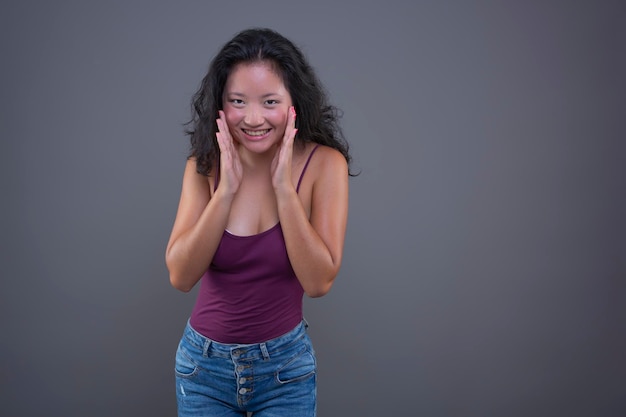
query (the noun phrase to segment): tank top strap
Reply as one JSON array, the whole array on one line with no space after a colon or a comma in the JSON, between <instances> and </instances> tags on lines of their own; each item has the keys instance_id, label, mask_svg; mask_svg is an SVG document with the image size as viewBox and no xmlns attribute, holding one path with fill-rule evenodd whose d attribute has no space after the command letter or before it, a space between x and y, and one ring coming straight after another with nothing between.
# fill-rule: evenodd
<instances>
[{"instance_id":1,"label":"tank top strap","mask_svg":"<svg viewBox=\"0 0 626 417\"><path fill-rule=\"evenodd\" d=\"M320 145L318 143L312 150L309 155L300 175L296 189L296 192L298 192L303 178L306 171L313 155ZM218 157L218 159L215 174L214 192L215 192L219 183L220 177L220 161Z\"/></svg>"},{"instance_id":2,"label":"tank top strap","mask_svg":"<svg viewBox=\"0 0 626 417\"><path fill-rule=\"evenodd\" d=\"M312 150L309 155L303 168L299 178L296 190L297 194L298 193L303 177L307 169L313 155L320 145L318 143Z\"/></svg>"}]
</instances>

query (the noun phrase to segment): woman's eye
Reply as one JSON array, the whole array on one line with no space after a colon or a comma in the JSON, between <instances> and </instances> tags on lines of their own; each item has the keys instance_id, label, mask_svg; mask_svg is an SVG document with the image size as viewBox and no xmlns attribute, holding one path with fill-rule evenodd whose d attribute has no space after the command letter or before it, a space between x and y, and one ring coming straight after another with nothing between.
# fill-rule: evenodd
<instances>
[{"instance_id":1,"label":"woman's eye","mask_svg":"<svg viewBox=\"0 0 626 417\"><path fill-rule=\"evenodd\" d=\"M269 99L271 100L266 100L266 104L269 105L274 105L278 104L278 101L273 99Z\"/></svg>"},{"instance_id":2,"label":"woman's eye","mask_svg":"<svg viewBox=\"0 0 626 417\"><path fill-rule=\"evenodd\" d=\"M239 99L231 99L230 102L236 105L240 105L244 104L243 100Z\"/></svg>"}]
</instances>

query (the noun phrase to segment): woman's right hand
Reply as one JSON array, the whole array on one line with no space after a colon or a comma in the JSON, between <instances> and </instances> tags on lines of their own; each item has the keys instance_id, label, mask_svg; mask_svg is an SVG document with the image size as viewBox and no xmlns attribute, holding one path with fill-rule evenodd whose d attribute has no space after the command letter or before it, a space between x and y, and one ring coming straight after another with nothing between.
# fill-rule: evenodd
<instances>
[{"instance_id":1,"label":"woman's right hand","mask_svg":"<svg viewBox=\"0 0 626 417\"><path fill-rule=\"evenodd\" d=\"M241 162L237 148L238 144L236 144L231 135L228 128L224 112L220 109L217 121L218 131L216 135L220 151L220 162L219 189L228 195L235 195L241 182L243 172Z\"/></svg>"}]
</instances>

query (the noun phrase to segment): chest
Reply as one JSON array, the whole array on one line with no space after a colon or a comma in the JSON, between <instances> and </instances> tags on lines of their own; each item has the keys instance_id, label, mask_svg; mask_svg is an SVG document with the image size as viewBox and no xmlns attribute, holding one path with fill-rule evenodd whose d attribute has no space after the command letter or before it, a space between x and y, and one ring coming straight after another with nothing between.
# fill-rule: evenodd
<instances>
[{"instance_id":1,"label":"chest","mask_svg":"<svg viewBox=\"0 0 626 417\"><path fill-rule=\"evenodd\" d=\"M277 224L279 220L277 202L271 185L271 181L261 181L258 179L243 180L237 194L232 203L227 226L227 230L234 235L243 236L249 236L258 234L268 230Z\"/></svg>"},{"instance_id":2,"label":"chest","mask_svg":"<svg viewBox=\"0 0 626 417\"><path fill-rule=\"evenodd\" d=\"M265 232L278 224L279 220L278 206L274 190L271 183L271 176L266 178L244 178L235 198L232 203L226 230L237 236L250 236ZM312 188L310 183L302 181L298 193L298 199L308 217L310 217ZM300 171L292 180L295 188L300 178Z\"/></svg>"},{"instance_id":3,"label":"chest","mask_svg":"<svg viewBox=\"0 0 626 417\"><path fill-rule=\"evenodd\" d=\"M268 166L264 168L253 170L244 168L244 173L239 188L231 206L226 229L229 233L238 236L253 236L264 232L276 226L280 222L276 197L272 184L272 179L270 170ZM314 171L305 176L310 158L317 147L315 144L309 144L298 152L294 152L291 174L291 181L297 192L298 200L307 217L310 218L312 207L314 183ZM211 184L211 189L214 189L214 184Z\"/></svg>"}]
</instances>

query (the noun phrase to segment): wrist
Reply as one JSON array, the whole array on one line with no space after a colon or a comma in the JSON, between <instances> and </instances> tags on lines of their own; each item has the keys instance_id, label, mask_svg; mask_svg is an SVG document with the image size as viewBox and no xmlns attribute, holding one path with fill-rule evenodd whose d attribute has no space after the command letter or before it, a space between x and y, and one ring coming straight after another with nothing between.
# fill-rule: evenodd
<instances>
[{"instance_id":1,"label":"wrist","mask_svg":"<svg viewBox=\"0 0 626 417\"><path fill-rule=\"evenodd\" d=\"M294 198L292 197L297 196L297 193L295 187L290 183L286 184L277 186L274 186L274 191L277 199L280 200Z\"/></svg>"},{"instance_id":2,"label":"wrist","mask_svg":"<svg viewBox=\"0 0 626 417\"><path fill-rule=\"evenodd\" d=\"M234 199L235 195L236 195L236 191L231 192L226 190L222 187L218 187L213 196L211 200L222 203L230 205Z\"/></svg>"}]
</instances>

